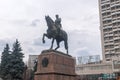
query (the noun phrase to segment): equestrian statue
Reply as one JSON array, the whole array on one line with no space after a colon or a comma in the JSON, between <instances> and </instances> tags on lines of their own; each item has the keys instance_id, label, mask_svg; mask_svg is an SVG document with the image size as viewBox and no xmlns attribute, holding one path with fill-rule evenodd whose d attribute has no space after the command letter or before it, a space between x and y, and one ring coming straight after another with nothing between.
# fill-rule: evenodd
<instances>
[{"instance_id":1,"label":"equestrian statue","mask_svg":"<svg viewBox=\"0 0 120 80\"><path fill-rule=\"evenodd\" d=\"M48 39L52 39L52 43L50 49L53 49L53 44L55 39L56 40L57 46L55 49L56 50L61 46L59 45L61 41L64 41L64 45L67 53L68 55L68 38L67 34L62 28L61 22L61 18L59 18L59 15L56 15L56 19L55 22L50 18L52 17L46 16L45 15L45 19L48 27L47 31L48 32L43 34L43 38L42 38L43 43L45 43L45 39L44 38L47 37Z\"/></svg>"}]
</instances>

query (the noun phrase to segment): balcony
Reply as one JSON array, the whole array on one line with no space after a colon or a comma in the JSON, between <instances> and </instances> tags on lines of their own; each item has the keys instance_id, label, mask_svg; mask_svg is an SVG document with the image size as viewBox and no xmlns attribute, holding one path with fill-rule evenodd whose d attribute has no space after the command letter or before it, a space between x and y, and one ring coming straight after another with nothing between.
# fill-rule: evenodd
<instances>
[{"instance_id":1,"label":"balcony","mask_svg":"<svg viewBox=\"0 0 120 80\"><path fill-rule=\"evenodd\" d=\"M105 55L109 55L110 52L108 51L109 52L105 52Z\"/></svg>"},{"instance_id":2,"label":"balcony","mask_svg":"<svg viewBox=\"0 0 120 80\"><path fill-rule=\"evenodd\" d=\"M112 23L116 23L120 22L120 20L118 19L116 19L112 21ZM117 17L116 16L116 18L117 18Z\"/></svg>"},{"instance_id":3,"label":"balcony","mask_svg":"<svg viewBox=\"0 0 120 80\"><path fill-rule=\"evenodd\" d=\"M114 46L119 46L119 40L118 42L114 42Z\"/></svg>"},{"instance_id":4,"label":"balcony","mask_svg":"<svg viewBox=\"0 0 120 80\"><path fill-rule=\"evenodd\" d=\"M115 2L111 4L111 7L120 6L118 5L120 4Z\"/></svg>"},{"instance_id":5,"label":"balcony","mask_svg":"<svg viewBox=\"0 0 120 80\"><path fill-rule=\"evenodd\" d=\"M111 12L111 10L106 10L102 11L102 15L104 13Z\"/></svg>"},{"instance_id":6,"label":"balcony","mask_svg":"<svg viewBox=\"0 0 120 80\"><path fill-rule=\"evenodd\" d=\"M115 5L119 4L119 0L117 1L111 2L111 7Z\"/></svg>"},{"instance_id":7,"label":"balcony","mask_svg":"<svg viewBox=\"0 0 120 80\"><path fill-rule=\"evenodd\" d=\"M105 18L111 17L111 15L106 15L102 16L103 20Z\"/></svg>"},{"instance_id":8,"label":"balcony","mask_svg":"<svg viewBox=\"0 0 120 80\"><path fill-rule=\"evenodd\" d=\"M120 37L115 37L114 40L116 40L120 39Z\"/></svg>"},{"instance_id":9,"label":"balcony","mask_svg":"<svg viewBox=\"0 0 120 80\"><path fill-rule=\"evenodd\" d=\"M117 13L115 12L111 12L111 15L115 15Z\"/></svg>"},{"instance_id":10,"label":"balcony","mask_svg":"<svg viewBox=\"0 0 120 80\"><path fill-rule=\"evenodd\" d=\"M118 51L114 53L119 54L120 54L120 51Z\"/></svg>"},{"instance_id":11,"label":"balcony","mask_svg":"<svg viewBox=\"0 0 120 80\"><path fill-rule=\"evenodd\" d=\"M110 16L109 18L107 17L103 19L103 21L112 20L112 18Z\"/></svg>"},{"instance_id":12,"label":"balcony","mask_svg":"<svg viewBox=\"0 0 120 80\"><path fill-rule=\"evenodd\" d=\"M112 25L112 22L108 22L110 23L103 23L103 27L104 26Z\"/></svg>"},{"instance_id":13,"label":"balcony","mask_svg":"<svg viewBox=\"0 0 120 80\"><path fill-rule=\"evenodd\" d=\"M108 34L104 35L104 37L109 37L114 35L112 34Z\"/></svg>"},{"instance_id":14,"label":"balcony","mask_svg":"<svg viewBox=\"0 0 120 80\"><path fill-rule=\"evenodd\" d=\"M105 37L109 37L114 35L112 34L109 34L105 35Z\"/></svg>"},{"instance_id":15,"label":"balcony","mask_svg":"<svg viewBox=\"0 0 120 80\"><path fill-rule=\"evenodd\" d=\"M116 17L118 18L116 19L119 19L120 21L120 15Z\"/></svg>"},{"instance_id":16,"label":"balcony","mask_svg":"<svg viewBox=\"0 0 120 80\"><path fill-rule=\"evenodd\" d=\"M110 10L110 7L105 7L107 8L102 8L102 11L109 10Z\"/></svg>"},{"instance_id":17,"label":"balcony","mask_svg":"<svg viewBox=\"0 0 120 80\"><path fill-rule=\"evenodd\" d=\"M103 29L113 28L111 27L113 26L107 26L103 27Z\"/></svg>"},{"instance_id":18,"label":"balcony","mask_svg":"<svg viewBox=\"0 0 120 80\"><path fill-rule=\"evenodd\" d=\"M112 54L116 53L114 52L116 51L111 51Z\"/></svg>"},{"instance_id":19,"label":"balcony","mask_svg":"<svg viewBox=\"0 0 120 80\"><path fill-rule=\"evenodd\" d=\"M117 29L119 28L117 28L113 29L114 32L119 30Z\"/></svg>"},{"instance_id":20,"label":"balcony","mask_svg":"<svg viewBox=\"0 0 120 80\"><path fill-rule=\"evenodd\" d=\"M120 14L120 11L117 11L116 14Z\"/></svg>"},{"instance_id":21,"label":"balcony","mask_svg":"<svg viewBox=\"0 0 120 80\"><path fill-rule=\"evenodd\" d=\"M120 48L119 46L114 46L115 50L116 49Z\"/></svg>"},{"instance_id":22,"label":"balcony","mask_svg":"<svg viewBox=\"0 0 120 80\"><path fill-rule=\"evenodd\" d=\"M118 32L119 31L120 32L120 29L120 28L115 28L114 27L113 32L116 32L117 30L117 33L113 33L116 34L118 34L120 35L120 33L119 33Z\"/></svg>"},{"instance_id":23,"label":"balcony","mask_svg":"<svg viewBox=\"0 0 120 80\"><path fill-rule=\"evenodd\" d=\"M120 14L120 11L115 10L111 12L111 15L114 16L118 14ZM117 18L117 17L118 16L114 17ZM119 8L119 10L120 10L120 9Z\"/></svg>"},{"instance_id":24,"label":"balcony","mask_svg":"<svg viewBox=\"0 0 120 80\"><path fill-rule=\"evenodd\" d=\"M104 40L104 43L107 43L113 41L113 39L108 39Z\"/></svg>"},{"instance_id":25,"label":"balcony","mask_svg":"<svg viewBox=\"0 0 120 80\"><path fill-rule=\"evenodd\" d=\"M116 29L119 27L115 25L111 28Z\"/></svg>"},{"instance_id":26,"label":"balcony","mask_svg":"<svg viewBox=\"0 0 120 80\"><path fill-rule=\"evenodd\" d=\"M110 1L109 0L108 0L101 1L101 4L103 4L107 2L108 3L109 2L110 4Z\"/></svg>"},{"instance_id":27,"label":"balcony","mask_svg":"<svg viewBox=\"0 0 120 80\"><path fill-rule=\"evenodd\" d=\"M102 1L101 4L101 6L106 5L111 3L108 1Z\"/></svg>"},{"instance_id":28,"label":"balcony","mask_svg":"<svg viewBox=\"0 0 120 80\"><path fill-rule=\"evenodd\" d=\"M113 45L115 43L112 42L107 43L103 44L106 46L107 45L108 46L109 45Z\"/></svg>"}]
</instances>

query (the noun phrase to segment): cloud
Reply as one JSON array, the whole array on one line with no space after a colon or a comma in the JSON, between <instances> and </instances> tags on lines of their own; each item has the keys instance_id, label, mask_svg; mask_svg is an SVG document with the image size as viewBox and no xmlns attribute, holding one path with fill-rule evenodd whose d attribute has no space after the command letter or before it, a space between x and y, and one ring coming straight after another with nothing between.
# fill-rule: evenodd
<instances>
[{"instance_id":1,"label":"cloud","mask_svg":"<svg viewBox=\"0 0 120 80\"><path fill-rule=\"evenodd\" d=\"M39 38L34 39L33 45L38 46L46 46L46 47L51 45L51 39L47 39L49 38L45 37L45 43L42 43L42 37L37 37Z\"/></svg>"},{"instance_id":2,"label":"cloud","mask_svg":"<svg viewBox=\"0 0 120 80\"><path fill-rule=\"evenodd\" d=\"M62 24L63 28L68 34L68 38L69 38L68 42L69 46L69 53L73 56L87 55L94 54L101 54L99 25L99 21L98 16L99 18L98 11L98 4L97 0L52 0L53 1L49 0L0 0L0 27L1 25L0 34L1 38L0 39L5 40L6 38L10 39L5 42L4 41L2 42L1 40L0 48L4 47L4 43L8 42L13 43L16 38L19 40L22 46L24 52L26 56L30 54L40 54L41 51L45 49L49 49L51 44L51 40L45 38L46 42L45 44L42 44L42 37L43 33L46 33L47 27L46 22L44 16L46 15L50 15L50 16L54 21L55 19L55 14L59 14L62 20ZM65 52L64 46L63 42L59 45L61 46L59 50ZM56 46L56 41L54 44L54 49Z\"/></svg>"},{"instance_id":3,"label":"cloud","mask_svg":"<svg viewBox=\"0 0 120 80\"><path fill-rule=\"evenodd\" d=\"M101 50L100 43L101 45L100 40L100 36L99 38L100 34L98 32L97 34L95 30L95 32L91 32L86 30L71 30L73 31L68 31L68 39L69 37L68 41L69 49L69 54L73 56L79 56L92 55L96 55L96 54L100 55L101 54ZM34 39L33 44L30 46L34 48L33 49L36 49L34 50L36 54L37 53L38 53L43 50L45 49L49 49L51 45L51 40L50 40L46 38L45 37L46 42L44 45L42 42L42 37L37 37L39 38ZM62 51L62 52L66 53L65 49L64 48L64 44L62 41L60 44L60 48L58 50ZM38 50L40 51L37 52L37 50L36 52L37 48L43 48ZM54 49L56 46L56 41L54 44Z\"/></svg>"},{"instance_id":4,"label":"cloud","mask_svg":"<svg viewBox=\"0 0 120 80\"><path fill-rule=\"evenodd\" d=\"M69 34L69 49L71 53L71 55L76 56L84 55L88 55L101 54L101 50L100 43L101 45L100 40L100 36L99 38L100 34L99 33L87 31L88 30L72 30L74 31L70 31Z\"/></svg>"},{"instance_id":5,"label":"cloud","mask_svg":"<svg viewBox=\"0 0 120 80\"><path fill-rule=\"evenodd\" d=\"M0 52L2 52L7 42L3 40L0 40Z\"/></svg>"},{"instance_id":6,"label":"cloud","mask_svg":"<svg viewBox=\"0 0 120 80\"><path fill-rule=\"evenodd\" d=\"M35 26L34 27L38 26L39 23L40 25L40 20L38 19L36 19L32 21L31 26Z\"/></svg>"},{"instance_id":7,"label":"cloud","mask_svg":"<svg viewBox=\"0 0 120 80\"><path fill-rule=\"evenodd\" d=\"M85 56L90 55L89 49L86 47L81 47L83 48L78 48L74 51L72 52L77 56ZM83 55L83 53L84 53L84 54Z\"/></svg>"},{"instance_id":8,"label":"cloud","mask_svg":"<svg viewBox=\"0 0 120 80\"><path fill-rule=\"evenodd\" d=\"M13 42L13 40L8 38L3 38L5 39L0 39L0 53L1 53L6 45L7 44L9 44L9 47L11 47Z\"/></svg>"}]
</instances>

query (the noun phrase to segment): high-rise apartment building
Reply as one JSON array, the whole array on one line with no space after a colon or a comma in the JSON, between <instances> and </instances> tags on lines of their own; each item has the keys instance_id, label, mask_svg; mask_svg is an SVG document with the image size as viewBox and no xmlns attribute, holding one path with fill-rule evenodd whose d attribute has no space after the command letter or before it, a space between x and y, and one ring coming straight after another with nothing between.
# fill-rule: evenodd
<instances>
[{"instance_id":1,"label":"high-rise apartment building","mask_svg":"<svg viewBox=\"0 0 120 80\"><path fill-rule=\"evenodd\" d=\"M100 20L100 24L101 36L102 46L102 50L103 60L106 61L110 61L112 58L120 55L120 0L99 0L99 6Z\"/></svg>"}]
</instances>

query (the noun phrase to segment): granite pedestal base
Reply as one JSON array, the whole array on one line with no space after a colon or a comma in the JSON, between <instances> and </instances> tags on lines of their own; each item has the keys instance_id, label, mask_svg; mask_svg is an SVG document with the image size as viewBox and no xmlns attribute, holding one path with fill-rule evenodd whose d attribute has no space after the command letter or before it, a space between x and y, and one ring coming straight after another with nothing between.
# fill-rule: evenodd
<instances>
[{"instance_id":1,"label":"granite pedestal base","mask_svg":"<svg viewBox=\"0 0 120 80\"><path fill-rule=\"evenodd\" d=\"M41 51L43 52L39 55L38 60L37 73L36 71L34 79L37 80L75 80L76 75L75 72L75 60L72 56L65 54L64 53L53 50L43 50L45 51Z\"/></svg>"}]
</instances>

